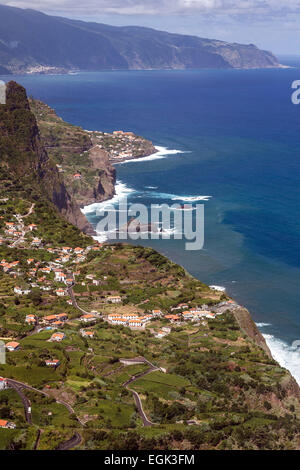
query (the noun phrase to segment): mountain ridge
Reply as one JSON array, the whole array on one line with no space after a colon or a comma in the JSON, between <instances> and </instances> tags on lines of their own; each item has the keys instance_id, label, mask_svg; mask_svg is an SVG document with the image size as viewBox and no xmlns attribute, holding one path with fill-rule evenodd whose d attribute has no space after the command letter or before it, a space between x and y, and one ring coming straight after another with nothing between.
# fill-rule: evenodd
<instances>
[{"instance_id":1,"label":"mountain ridge","mask_svg":"<svg viewBox=\"0 0 300 470\"><path fill-rule=\"evenodd\" d=\"M50 16L35 10L10 7L0 5L0 73L21 73L28 72L55 73L61 71L65 72L73 70L129 70L152 69L235 68L258 68L281 67L277 59L271 52L260 50L253 43L248 45L166 32L144 27L132 26L117 27L93 22L87 22L55 16Z\"/></svg>"}]
</instances>

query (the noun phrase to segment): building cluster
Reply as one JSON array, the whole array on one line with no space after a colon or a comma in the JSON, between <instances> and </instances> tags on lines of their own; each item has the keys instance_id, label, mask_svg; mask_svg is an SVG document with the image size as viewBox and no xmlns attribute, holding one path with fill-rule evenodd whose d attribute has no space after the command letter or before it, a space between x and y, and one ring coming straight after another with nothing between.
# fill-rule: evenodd
<instances>
[{"instance_id":1,"label":"building cluster","mask_svg":"<svg viewBox=\"0 0 300 470\"><path fill-rule=\"evenodd\" d=\"M117 160L124 160L134 158L138 156L143 156L145 149L145 145L146 141L141 137L136 136L133 132L128 132L121 130L117 130L112 133L104 133L94 132L93 135L97 138L98 144L97 146L101 149L104 149L109 152L109 155L112 161Z\"/></svg>"}]
</instances>

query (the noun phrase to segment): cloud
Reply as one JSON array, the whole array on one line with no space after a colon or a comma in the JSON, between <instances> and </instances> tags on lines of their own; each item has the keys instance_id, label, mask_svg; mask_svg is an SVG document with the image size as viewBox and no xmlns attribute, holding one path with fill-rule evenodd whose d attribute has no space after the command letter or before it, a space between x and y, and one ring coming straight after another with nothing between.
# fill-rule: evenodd
<instances>
[{"instance_id":1,"label":"cloud","mask_svg":"<svg viewBox=\"0 0 300 470\"><path fill-rule=\"evenodd\" d=\"M270 15L271 16L287 15L294 12L300 12L300 0L262 0L83 0L7 0L2 0L1 3L8 6L13 6L23 8L31 8L49 13L62 14L91 16L107 14L130 15L177 15L181 14L185 15L199 13L206 15L221 15L258 17Z\"/></svg>"}]
</instances>

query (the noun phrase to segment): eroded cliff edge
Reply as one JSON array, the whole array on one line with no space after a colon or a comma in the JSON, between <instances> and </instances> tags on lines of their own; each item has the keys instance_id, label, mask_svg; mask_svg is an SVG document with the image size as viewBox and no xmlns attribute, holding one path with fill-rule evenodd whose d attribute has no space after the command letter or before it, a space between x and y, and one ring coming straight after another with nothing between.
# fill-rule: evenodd
<instances>
[{"instance_id":1,"label":"eroded cliff edge","mask_svg":"<svg viewBox=\"0 0 300 470\"><path fill-rule=\"evenodd\" d=\"M47 197L49 201L53 203L61 214L68 221L86 233L93 234L94 230L82 213L77 203L71 197L63 180L60 176L56 165L51 161L41 140L39 130L34 114L31 112L25 89L14 81L10 81L6 87L6 104L0 105L0 165L9 173L14 176L16 185L22 185L24 189L31 193L35 191L43 197ZM5 181L1 181L1 185L5 185Z\"/></svg>"},{"instance_id":2,"label":"eroded cliff edge","mask_svg":"<svg viewBox=\"0 0 300 470\"><path fill-rule=\"evenodd\" d=\"M116 172L114 164L131 159L141 158L152 154L156 152L154 145L148 140L129 132L119 130L111 133L96 131L88 131L63 121L52 108L40 101L31 99L30 103L31 109L37 119L42 141L50 157L64 181L67 189L72 198L80 207L110 199L115 194Z\"/></svg>"}]
</instances>

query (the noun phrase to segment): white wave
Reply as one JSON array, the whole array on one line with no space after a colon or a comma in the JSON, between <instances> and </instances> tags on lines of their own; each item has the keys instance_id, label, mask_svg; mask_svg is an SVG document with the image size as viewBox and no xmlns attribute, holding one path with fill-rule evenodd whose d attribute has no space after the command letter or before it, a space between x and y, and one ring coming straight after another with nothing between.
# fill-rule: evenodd
<instances>
[{"instance_id":1,"label":"white wave","mask_svg":"<svg viewBox=\"0 0 300 470\"><path fill-rule=\"evenodd\" d=\"M146 192L147 196L157 199L168 199L174 201L190 202L203 201L209 201L212 196L200 196L182 195L178 195L170 193L156 192Z\"/></svg>"},{"instance_id":2,"label":"white wave","mask_svg":"<svg viewBox=\"0 0 300 470\"><path fill-rule=\"evenodd\" d=\"M118 180L116 183L115 190L115 195L109 200L98 203L94 203L90 205L86 206L82 209L81 209L84 214L86 215L97 211L97 209L102 209L106 206L108 207L119 202L130 194L134 193L135 191L134 189L129 187L124 183L122 181Z\"/></svg>"},{"instance_id":3,"label":"white wave","mask_svg":"<svg viewBox=\"0 0 300 470\"><path fill-rule=\"evenodd\" d=\"M270 350L274 359L283 367L289 370L300 386L300 348L294 348L277 338L272 335L268 334L263 334L263 335Z\"/></svg>"},{"instance_id":4,"label":"white wave","mask_svg":"<svg viewBox=\"0 0 300 470\"><path fill-rule=\"evenodd\" d=\"M177 200L190 202L203 201L209 201L212 196L176 196L172 198L173 201Z\"/></svg>"},{"instance_id":5,"label":"white wave","mask_svg":"<svg viewBox=\"0 0 300 470\"><path fill-rule=\"evenodd\" d=\"M179 231L177 227L174 227L169 229L163 228L162 227L162 232L160 233L172 236L173 235L184 235L182 231Z\"/></svg>"},{"instance_id":6,"label":"white wave","mask_svg":"<svg viewBox=\"0 0 300 470\"><path fill-rule=\"evenodd\" d=\"M257 324L256 322L256 326L259 328L261 328L271 326L271 324L269 323L258 322Z\"/></svg>"},{"instance_id":7,"label":"white wave","mask_svg":"<svg viewBox=\"0 0 300 470\"><path fill-rule=\"evenodd\" d=\"M103 243L107 241L108 240L107 233L105 232L101 233L98 233L97 236L93 236L92 238L100 243Z\"/></svg>"},{"instance_id":8,"label":"white wave","mask_svg":"<svg viewBox=\"0 0 300 470\"><path fill-rule=\"evenodd\" d=\"M158 187L156 186L147 186L144 188L149 189L158 189Z\"/></svg>"},{"instance_id":9,"label":"white wave","mask_svg":"<svg viewBox=\"0 0 300 470\"><path fill-rule=\"evenodd\" d=\"M189 153L184 151L173 149L169 149L166 147L159 146L155 146L156 152L148 156L144 157L126 160L125 160L121 162L116 162L115 164L133 163L137 162L152 161L150 160L162 159L168 156L169 155L176 155L178 154Z\"/></svg>"},{"instance_id":10,"label":"white wave","mask_svg":"<svg viewBox=\"0 0 300 470\"><path fill-rule=\"evenodd\" d=\"M186 207L182 207L178 208L174 208L173 210L189 211L194 210L197 208L195 207L190 207L184 208Z\"/></svg>"},{"instance_id":11,"label":"white wave","mask_svg":"<svg viewBox=\"0 0 300 470\"><path fill-rule=\"evenodd\" d=\"M226 290L226 288L222 286L214 285L210 285L210 287L209 285L210 289L220 292L225 292Z\"/></svg>"}]
</instances>

